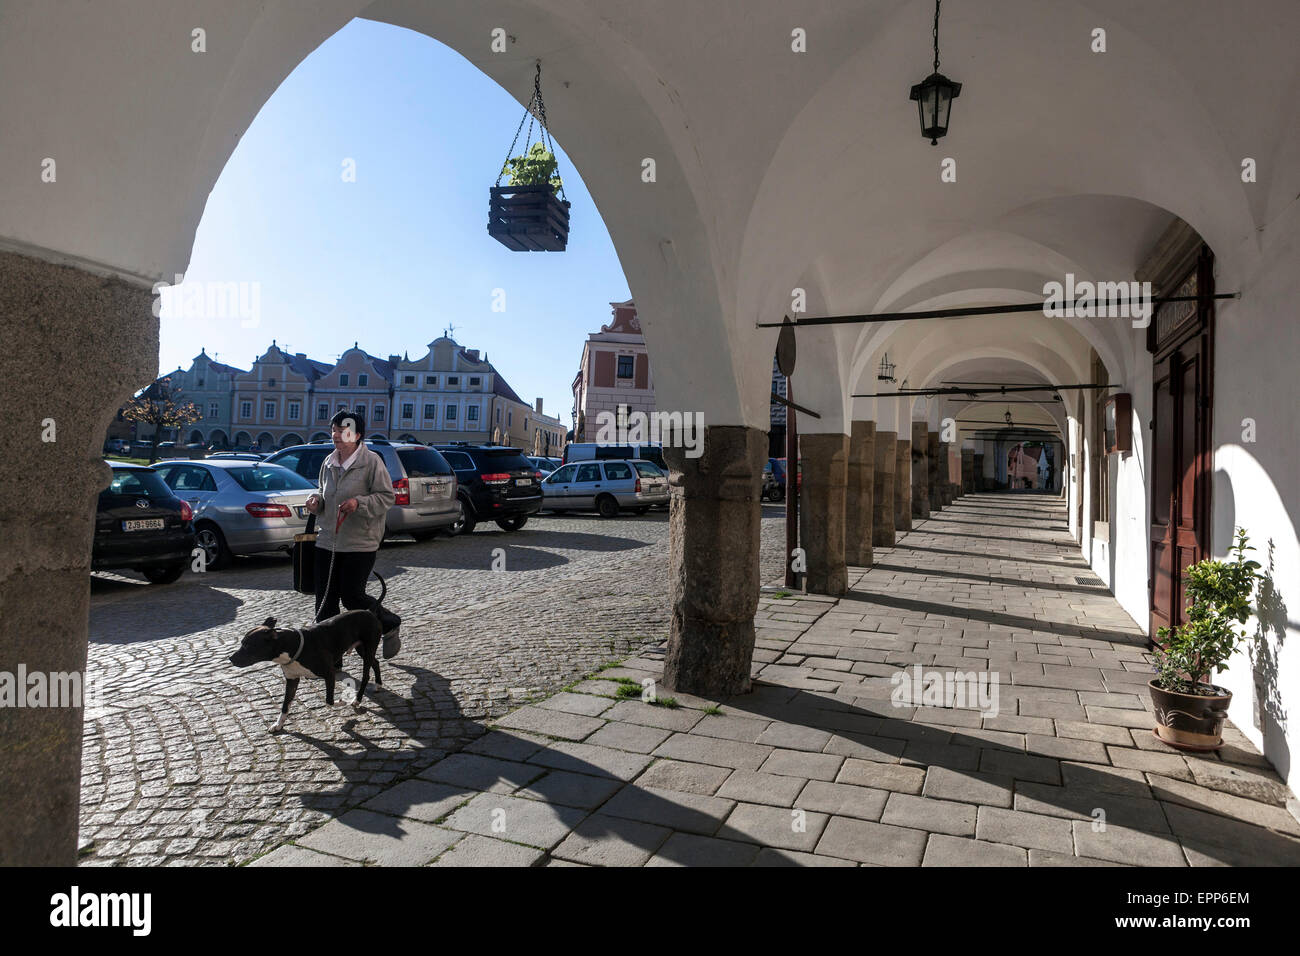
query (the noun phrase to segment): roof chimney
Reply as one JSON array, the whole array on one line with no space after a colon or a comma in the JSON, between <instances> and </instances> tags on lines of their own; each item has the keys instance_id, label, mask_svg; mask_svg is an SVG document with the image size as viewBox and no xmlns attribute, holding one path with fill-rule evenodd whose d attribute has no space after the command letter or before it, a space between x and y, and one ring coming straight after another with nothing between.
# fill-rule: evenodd
<instances>
[{"instance_id":1,"label":"roof chimney","mask_svg":"<svg viewBox=\"0 0 1300 956\"><path fill-rule=\"evenodd\" d=\"M396 365L402 361L402 356L390 354L388 357L388 362L393 365Z\"/></svg>"},{"instance_id":2,"label":"roof chimney","mask_svg":"<svg viewBox=\"0 0 1300 956\"><path fill-rule=\"evenodd\" d=\"M543 399L540 397L538 397L535 402L535 411L538 416L543 415Z\"/></svg>"},{"instance_id":3,"label":"roof chimney","mask_svg":"<svg viewBox=\"0 0 1300 956\"><path fill-rule=\"evenodd\" d=\"M479 362L479 349L466 349L465 352L468 357L475 362Z\"/></svg>"},{"instance_id":4,"label":"roof chimney","mask_svg":"<svg viewBox=\"0 0 1300 956\"><path fill-rule=\"evenodd\" d=\"M306 354L301 352L297 352L299 353L295 353L295 357L299 359L306 360L307 358Z\"/></svg>"}]
</instances>

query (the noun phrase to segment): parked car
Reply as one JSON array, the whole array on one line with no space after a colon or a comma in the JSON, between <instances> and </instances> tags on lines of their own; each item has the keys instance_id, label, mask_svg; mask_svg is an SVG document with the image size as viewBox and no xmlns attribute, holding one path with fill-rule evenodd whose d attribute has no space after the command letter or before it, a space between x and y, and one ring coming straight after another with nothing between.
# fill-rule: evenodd
<instances>
[{"instance_id":1,"label":"parked car","mask_svg":"<svg viewBox=\"0 0 1300 956\"><path fill-rule=\"evenodd\" d=\"M418 541L427 539L441 530L451 530L462 519L457 474L437 450L421 444L391 443L382 439L366 439L366 445L383 458L392 479L397 502L389 509L385 530L389 534L409 534ZM295 472L317 486L323 461L333 452L333 445L327 441L294 445L276 452L266 459L267 464L279 464Z\"/></svg>"},{"instance_id":2,"label":"parked car","mask_svg":"<svg viewBox=\"0 0 1300 956\"><path fill-rule=\"evenodd\" d=\"M608 460L648 460L666 471L661 444L625 444L571 443L564 448L563 464L577 461Z\"/></svg>"},{"instance_id":3,"label":"parked car","mask_svg":"<svg viewBox=\"0 0 1300 956\"><path fill-rule=\"evenodd\" d=\"M93 571L126 568L140 571L152 584L168 584L178 579L186 568L196 545L192 507L172 493L160 475L152 468L128 463L108 461L113 475L109 486L101 492L98 499L91 565Z\"/></svg>"},{"instance_id":4,"label":"parked car","mask_svg":"<svg viewBox=\"0 0 1300 956\"><path fill-rule=\"evenodd\" d=\"M192 507L197 545L204 549L207 568L216 569L228 564L231 556L279 550L291 551L294 535L304 531L307 519L305 503L316 489L316 484L281 466L238 459L206 460L199 461L173 460L156 464L154 469L174 493Z\"/></svg>"},{"instance_id":5,"label":"parked car","mask_svg":"<svg viewBox=\"0 0 1300 956\"><path fill-rule=\"evenodd\" d=\"M104 446L105 453L112 454L123 454L129 449L130 444L127 440L119 438L115 438L107 440Z\"/></svg>"},{"instance_id":6,"label":"parked car","mask_svg":"<svg viewBox=\"0 0 1300 956\"><path fill-rule=\"evenodd\" d=\"M652 505L665 505L669 502L668 476L652 462L640 460L604 460L566 464L542 481L545 508L556 510L596 510L603 517L615 517L623 507L637 514L644 514Z\"/></svg>"},{"instance_id":7,"label":"parked car","mask_svg":"<svg viewBox=\"0 0 1300 956\"><path fill-rule=\"evenodd\" d=\"M471 533L479 521L493 520L502 530L515 531L524 527L529 516L541 509L543 500L540 482L534 465L516 447L454 443L435 446L455 471L463 514L463 521L449 529L454 533Z\"/></svg>"},{"instance_id":8,"label":"parked car","mask_svg":"<svg viewBox=\"0 0 1300 956\"><path fill-rule=\"evenodd\" d=\"M539 473L538 478L543 478L560 467L561 463L554 459L544 457L532 456L526 456L528 461L533 464Z\"/></svg>"},{"instance_id":9,"label":"parked car","mask_svg":"<svg viewBox=\"0 0 1300 956\"><path fill-rule=\"evenodd\" d=\"M210 459L224 460L225 459L235 459L249 461L262 461L266 456L257 453L249 452L217 452L206 456Z\"/></svg>"}]
</instances>

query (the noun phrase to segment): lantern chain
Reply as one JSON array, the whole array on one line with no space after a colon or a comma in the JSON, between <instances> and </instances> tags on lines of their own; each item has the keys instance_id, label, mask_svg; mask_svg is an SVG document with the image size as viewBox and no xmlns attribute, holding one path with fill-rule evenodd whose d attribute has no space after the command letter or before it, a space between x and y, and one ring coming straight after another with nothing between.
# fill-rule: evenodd
<instances>
[{"instance_id":1,"label":"lantern chain","mask_svg":"<svg viewBox=\"0 0 1300 956\"><path fill-rule=\"evenodd\" d=\"M940 65L939 52L939 24L941 0L936 0L936 5L933 29L934 55L934 72L938 74Z\"/></svg>"}]
</instances>

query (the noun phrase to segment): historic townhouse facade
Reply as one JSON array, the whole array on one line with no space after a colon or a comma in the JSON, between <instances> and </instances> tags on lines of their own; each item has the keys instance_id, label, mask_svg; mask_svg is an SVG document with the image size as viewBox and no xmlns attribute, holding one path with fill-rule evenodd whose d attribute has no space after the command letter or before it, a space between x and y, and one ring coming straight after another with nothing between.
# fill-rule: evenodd
<instances>
[{"instance_id":1,"label":"historic townhouse facade","mask_svg":"<svg viewBox=\"0 0 1300 956\"><path fill-rule=\"evenodd\" d=\"M394 365L401 361L399 356L392 355L386 361L361 350L355 342L354 347L344 352L336 365L320 376L312 387L311 427L309 440L329 437L329 422L336 412L345 408L361 412L366 423L367 437L388 438L393 388Z\"/></svg>"},{"instance_id":2,"label":"historic townhouse facade","mask_svg":"<svg viewBox=\"0 0 1300 956\"><path fill-rule=\"evenodd\" d=\"M263 451L307 440L314 383L332 369L329 364L310 359L303 353L289 354L280 349L273 340L272 346L256 360L251 371L236 376L232 398L232 417L230 425L233 446L255 446Z\"/></svg>"},{"instance_id":3,"label":"historic townhouse facade","mask_svg":"<svg viewBox=\"0 0 1300 956\"><path fill-rule=\"evenodd\" d=\"M173 440L180 442L228 445L231 441L229 429L233 386L237 376L248 374L245 370L215 361L202 350L193 360L189 370L179 368L163 377L169 379L171 391L182 401L192 402L199 410L202 417L179 431L174 428L163 428L159 440ZM119 418L109 430L109 437L130 438L133 424ZM136 439L152 438L153 426L137 424L133 426Z\"/></svg>"},{"instance_id":4,"label":"historic townhouse facade","mask_svg":"<svg viewBox=\"0 0 1300 956\"><path fill-rule=\"evenodd\" d=\"M575 441L595 441L603 412L621 427L625 427L631 412L651 413L656 410L654 382L647 349L633 301L611 303L614 320L589 336L584 344L579 370L571 386L574 395L573 414Z\"/></svg>"}]
</instances>

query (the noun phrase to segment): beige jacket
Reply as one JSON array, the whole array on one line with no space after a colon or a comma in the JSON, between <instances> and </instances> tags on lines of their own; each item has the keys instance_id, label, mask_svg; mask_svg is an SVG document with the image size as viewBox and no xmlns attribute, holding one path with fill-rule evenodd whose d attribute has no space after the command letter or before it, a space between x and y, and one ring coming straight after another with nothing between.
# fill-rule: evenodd
<instances>
[{"instance_id":1,"label":"beige jacket","mask_svg":"<svg viewBox=\"0 0 1300 956\"><path fill-rule=\"evenodd\" d=\"M362 552L378 550L383 539L388 511L395 503L393 480L381 455L362 443L356 458L346 470L331 464L333 455L327 457L322 464L319 480L320 492L325 504L317 518L317 547L340 552ZM357 510L345 518L336 537L335 530L338 505L351 498L357 498Z\"/></svg>"}]
</instances>

